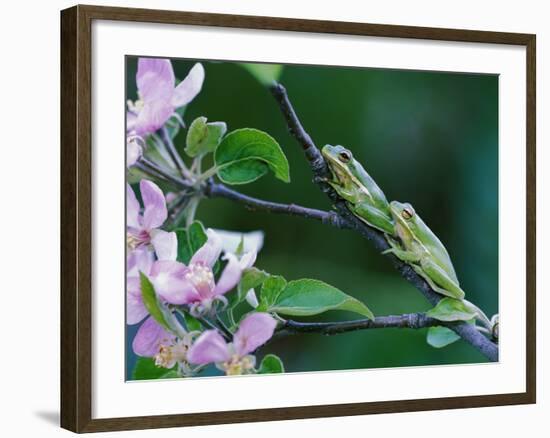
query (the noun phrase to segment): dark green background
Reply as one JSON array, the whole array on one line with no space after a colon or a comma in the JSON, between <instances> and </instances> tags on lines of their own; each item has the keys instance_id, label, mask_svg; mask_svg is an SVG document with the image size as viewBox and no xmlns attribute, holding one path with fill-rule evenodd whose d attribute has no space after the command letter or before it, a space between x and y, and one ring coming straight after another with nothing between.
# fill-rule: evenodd
<instances>
[{"instance_id":1,"label":"dark green background","mask_svg":"<svg viewBox=\"0 0 550 438\"><path fill-rule=\"evenodd\" d=\"M411 202L424 220L447 247L467 298L479 306L490 316L498 311L498 76L490 75L334 67L285 66L280 80L285 86L300 118L317 145L341 144L349 148L383 189L388 199ZM367 241L350 231L343 231L306 219L246 211L242 206L226 200L203 200L196 217L209 227L246 231L260 229L265 232L265 244L255 265L274 274L281 274L289 280L308 277L322 280L365 302L377 316L427 310L430 306L417 290L400 277L385 257L378 254ZM242 192L270 200L326 209L331 208L328 200L311 181L311 173L298 145L288 133L283 118L270 92L237 63L204 62L206 77L202 92L188 107L185 117L187 125L197 116L205 116L211 121L226 121L229 130L250 127L266 131L279 142L290 162L291 184L284 184L270 174L249 185L237 187ZM381 329L356 332L330 337L311 334L296 336L270 344L266 349L282 357L288 372L303 371L466 363L486 361L481 354L462 341L440 350L428 346L425 341L426 330ZM127 92L129 98L136 98L135 80L136 58L127 58ZM183 79L194 62L172 61L178 79ZM331 312L315 320L335 320L357 317L353 313ZM131 349L127 347L127 366L130 371L135 360ZM177 147L183 147L185 132L176 137ZM128 329L128 344L135 334L135 326Z\"/></svg>"}]
</instances>

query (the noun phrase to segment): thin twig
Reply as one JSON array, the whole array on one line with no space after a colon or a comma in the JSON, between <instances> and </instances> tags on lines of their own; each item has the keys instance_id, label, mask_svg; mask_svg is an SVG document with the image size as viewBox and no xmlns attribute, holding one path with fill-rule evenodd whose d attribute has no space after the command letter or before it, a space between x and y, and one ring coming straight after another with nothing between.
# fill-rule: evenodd
<instances>
[{"instance_id":1,"label":"thin twig","mask_svg":"<svg viewBox=\"0 0 550 438\"><path fill-rule=\"evenodd\" d=\"M232 339L232 334L230 331L225 329L225 327L221 327L215 323L205 316L195 316L196 319L204 325L209 327L209 328L218 331L216 332L220 332L227 341L231 341Z\"/></svg>"},{"instance_id":2,"label":"thin twig","mask_svg":"<svg viewBox=\"0 0 550 438\"><path fill-rule=\"evenodd\" d=\"M223 184L215 183L210 180L204 189L204 194L209 197L215 197L228 199L242 204L251 210L267 211L267 212L299 216L311 219L315 219L327 224L342 228L346 228L346 223L342 221L339 215L334 212L330 211L329 212L300 206L301 205L277 203L256 198L246 195L229 188Z\"/></svg>"},{"instance_id":3,"label":"thin twig","mask_svg":"<svg viewBox=\"0 0 550 438\"><path fill-rule=\"evenodd\" d=\"M150 173L152 173L158 177L174 185L179 188L190 188L191 186L189 183L182 179L175 177L171 175L154 163L146 158L142 156L136 165L140 170L144 169Z\"/></svg>"},{"instance_id":4,"label":"thin twig","mask_svg":"<svg viewBox=\"0 0 550 438\"><path fill-rule=\"evenodd\" d=\"M184 211L189 201L190 197L190 191L185 190L178 193L179 198L173 204L168 210L168 218L166 223L167 229L174 229L178 227L182 219Z\"/></svg>"},{"instance_id":5,"label":"thin twig","mask_svg":"<svg viewBox=\"0 0 550 438\"><path fill-rule=\"evenodd\" d=\"M225 335L231 339L232 339L233 335L233 334L229 329L221 318L220 318L219 314L216 314L216 320L219 326Z\"/></svg>"},{"instance_id":6,"label":"thin twig","mask_svg":"<svg viewBox=\"0 0 550 438\"><path fill-rule=\"evenodd\" d=\"M179 187L179 185L166 178L163 174L160 174L153 170L149 168L148 168L142 163L138 161L133 166L140 171L146 175L151 178L157 179L169 184L173 185L175 187Z\"/></svg>"},{"instance_id":7,"label":"thin twig","mask_svg":"<svg viewBox=\"0 0 550 438\"><path fill-rule=\"evenodd\" d=\"M300 122L289 99L285 88L280 84L275 84L271 90L285 118L289 131L301 145L314 175L314 180L323 192L331 199L338 214L347 224L351 228L372 242L375 248L380 251L387 250L389 246L383 234L367 225L353 214L330 186L325 182L328 175L328 168L319 150ZM464 322L449 327L492 361L498 361L498 346L483 335L472 325ZM416 287L427 299L432 305L436 305L442 297L430 287L428 283L412 269L410 265L403 262L393 255L387 254L392 263L404 278Z\"/></svg>"},{"instance_id":8,"label":"thin twig","mask_svg":"<svg viewBox=\"0 0 550 438\"><path fill-rule=\"evenodd\" d=\"M164 144L169 155L171 159L183 178L188 178L190 175L188 170L183 160L177 150L165 125L157 132L159 132L161 139Z\"/></svg>"}]
</instances>

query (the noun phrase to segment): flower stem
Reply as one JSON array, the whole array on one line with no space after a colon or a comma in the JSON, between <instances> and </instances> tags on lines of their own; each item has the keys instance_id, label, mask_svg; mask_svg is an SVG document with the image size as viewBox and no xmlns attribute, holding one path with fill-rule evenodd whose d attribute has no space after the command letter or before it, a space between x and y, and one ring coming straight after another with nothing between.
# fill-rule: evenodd
<instances>
[{"instance_id":1,"label":"flower stem","mask_svg":"<svg viewBox=\"0 0 550 438\"><path fill-rule=\"evenodd\" d=\"M218 324L222 330L225 334L232 337L233 335L231 331L225 324L219 315L217 313L216 317L215 317Z\"/></svg>"},{"instance_id":2,"label":"flower stem","mask_svg":"<svg viewBox=\"0 0 550 438\"><path fill-rule=\"evenodd\" d=\"M197 316L196 319L198 319L202 324L207 326L210 328L222 333L222 334L227 341L231 341L232 339L232 333L225 328L219 326L213 322L205 316Z\"/></svg>"},{"instance_id":3,"label":"flower stem","mask_svg":"<svg viewBox=\"0 0 550 438\"><path fill-rule=\"evenodd\" d=\"M188 227L193 223L198 206L200 202L200 198L199 196L195 196L193 197L192 197L185 209L186 211L186 226Z\"/></svg>"},{"instance_id":4,"label":"flower stem","mask_svg":"<svg viewBox=\"0 0 550 438\"><path fill-rule=\"evenodd\" d=\"M163 175L156 172L151 169L147 168L143 163L137 162L131 167L134 167L147 176L151 178L161 180L166 183L176 186L176 184L163 176Z\"/></svg>"},{"instance_id":5,"label":"flower stem","mask_svg":"<svg viewBox=\"0 0 550 438\"><path fill-rule=\"evenodd\" d=\"M164 144L158 134L154 133L153 132L150 136L150 137L153 141L153 143L158 153L165 162L173 168L175 167L175 165Z\"/></svg>"},{"instance_id":6,"label":"flower stem","mask_svg":"<svg viewBox=\"0 0 550 438\"><path fill-rule=\"evenodd\" d=\"M160 130L160 136L162 143L164 146L172 161L180 173L183 178L187 179L191 179L192 175L187 168L183 160L177 150L165 125Z\"/></svg>"},{"instance_id":7,"label":"flower stem","mask_svg":"<svg viewBox=\"0 0 550 438\"><path fill-rule=\"evenodd\" d=\"M199 183L207 180L217 174L217 173L220 169L220 167L218 166L213 166L197 177L197 183Z\"/></svg>"},{"instance_id":8,"label":"flower stem","mask_svg":"<svg viewBox=\"0 0 550 438\"><path fill-rule=\"evenodd\" d=\"M151 172L159 176L163 179L175 185L179 188L189 188L190 186L187 182L183 180L173 176L168 173L163 169L148 159L142 156L139 161L136 165L142 164L137 168L145 168L148 173L151 174Z\"/></svg>"},{"instance_id":9,"label":"flower stem","mask_svg":"<svg viewBox=\"0 0 550 438\"><path fill-rule=\"evenodd\" d=\"M202 163L203 155L198 155L193 161L190 171L195 174L199 174L202 172L201 167Z\"/></svg>"},{"instance_id":10,"label":"flower stem","mask_svg":"<svg viewBox=\"0 0 550 438\"><path fill-rule=\"evenodd\" d=\"M231 308L230 307L227 311L228 320L231 327L235 327L237 325L235 321L233 313L233 309Z\"/></svg>"}]
</instances>

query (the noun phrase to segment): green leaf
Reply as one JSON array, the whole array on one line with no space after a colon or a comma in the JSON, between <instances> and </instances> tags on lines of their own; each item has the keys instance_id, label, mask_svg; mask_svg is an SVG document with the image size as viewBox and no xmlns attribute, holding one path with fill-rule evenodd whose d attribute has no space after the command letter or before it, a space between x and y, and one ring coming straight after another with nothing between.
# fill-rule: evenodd
<instances>
[{"instance_id":1,"label":"green leaf","mask_svg":"<svg viewBox=\"0 0 550 438\"><path fill-rule=\"evenodd\" d=\"M262 285L259 301L258 311L265 311L271 308L276 303L279 296L287 286L286 280L281 276L270 276L265 279Z\"/></svg>"},{"instance_id":2,"label":"green leaf","mask_svg":"<svg viewBox=\"0 0 550 438\"><path fill-rule=\"evenodd\" d=\"M208 241L208 237L202 223L198 221L194 221L188 228L188 232L187 236L190 247L193 254L204 245Z\"/></svg>"},{"instance_id":3,"label":"green leaf","mask_svg":"<svg viewBox=\"0 0 550 438\"><path fill-rule=\"evenodd\" d=\"M173 370L170 370L165 374L161 376L161 379L168 379L181 378L180 374L178 373L176 369L171 369Z\"/></svg>"},{"instance_id":4,"label":"green leaf","mask_svg":"<svg viewBox=\"0 0 550 438\"><path fill-rule=\"evenodd\" d=\"M205 244L208 238L203 226L199 221L195 221L186 229L181 228L175 230L178 243L178 248L177 261L186 264L188 264L194 253Z\"/></svg>"},{"instance_id":5,"label":"green leaf","mask_svg":"<svg viewBox=\"0 0 550 438\"><path fill-rule=\"evenodd\" d=\"M267 354L263 359L260 365L258 372L260 374L268 374L283 373L285 372L283 363L281 359L277 356L273 354Z\"/></svg>"},{"instance_id":6,"label":"green leaf","mask_svg":"<svg viewBox=\"0 0 550 438\"><path fill-rule=\"evenodd\" d=\"M244 253L244 235L241 235L241 238L237 247L234 254L240 258Z\"/></svg>"},{"instance_id":7,"label":"green leaf","mask_svg":"<svg viewBox=\"0 0 550 438\"><path fill-rule=\"evenodd\" d=\"M457 341L461 337L448 328L439 326L435 327L429 327L427 334L427 343L435 348L442 348Z\"/></svg>"},{"instance_id":8,"label":"green leaf","mask_svg":"<svg viewBox=\"0 0 550 438\"><path fill-rule=\"evenodd\" d=\"M446 297L439 301L439 303L433 308L426 312L426 315L435 319L448 322L453 321L468 321L474 318L478 314L468 307L462 300Z\"/></svg>"},{"instance_id":9,"label":"green leaf","mask_svg":"<svg viewBox=\"0 0 550 438\"><path fill-rule=\"evenodd\" d=\"M273 82L278 81L283 69L283 66L279 64L268 64L246 63L239 64L248 71L261 83L268 86L273 84Z\"/></svg>"},{"instance_id":10,"label":"green leaf","mask_svg":"<svg viewBox=\"0 0 550 438\"><path fill-rule=\"evenodd\" d=\"M175 378L179 377L176 371L177 365L170 369L165 368L156 366L153 358L139 357L134 367L132 374L132 380L148 380L168 378Z\"/></svg>"},{"instance_id":11,"label":"green leaf","mask_svg":"<svg viewBox=\"0 0 550 438\"><path fill-rule=\"evenodd\" d=\"M244 300L248 291L258 287L269 277L268 273L262 270L253 267L245 270L243 273L237 289L237 292L229 297L229 308L234 308L238 304Z\"/></svg>"},{"instance_id":12,"label":"green leaf","mask_svg":"<svg viewBox=\"0 0 550 438\"><path fill-rule=\"evenodd\" d=\"M188 313L186 312L182 312L186 327L188 331L201 331L202 329L202 324L194 317Z\"/></svg>"},{"instance_id":13,"label":"green leaf","mask_svg":"<svg viewBox=\"0 0 550 438\"><path fill-rule=\"evenodd\" d=\"M146 308L150 314L161 326L170 331L172 331L167 315L167 311L158 299L157 295L152 284L149 280L146 275L140 272L140 283L143 302Z\"/></svg>"},{"instance_id":14,"label":"green leaf","mask_svg":"<svg viewBox=\"0 0 550 438\"><path fill-rule=\"evenodd\" d=\"M213 122L207 123L207 117L197 117L191 124L188 130L187 134L185 151L190 157L194 157L198 155L202 155L214 151L227 131L227 125L223 122Z\"/></svg>"},{"instance_id":15,"label":"green leaf","mask_svg":"<svg viewBox=\"0 0 550 438\"><path fill-rule=\"evenodd\" d=\"M259 286L266 280L271 277L268 273L255 267L251 267L244 271L239 284L239 287L242 288L245 294L249 289L255 288Z\"/></svg>"},{"instance_id":16,"label":"green leaf","mask_svg":"<svg viewBox=\"0 0 550 438\"><path fill-rule=\"evenodd\" d=\"M286 315L301 316L316 315L331 310L344 310L354 312L363 315L370 319L374 319L374 315L366 305L336 288L319 280L309 279L302 279L289 282L284 291L277 296L275 302L268 310Z\"/></svg>"},{"instance_id":17,"label":"green leaf","mask_svg":"<svg viewBox=\"0 0 550 438\"><path fill-rule=\"evenodd\" d=\"M259 130L248 128L244 128L233 131L226 136L215 151L215 162L219 179L228 184L244 184L252 182L264 175L270 170L274 173L275 177L285 182L290 182L289 167L287 159L278 143L268 134Z\"/></svg>"},{"instance_id":18,"label":"green leaf","mask_svg":"<svg viewBox=\"0 0 550 438\"><path fill-rule=\"evenodd\" d=\"M193 254L192 254L187 235L187 230L183 228L180 228L175 230L176 235L178 244L177 251L177 261L186 264L188 264Z\"/></svg>"}]
</instances>

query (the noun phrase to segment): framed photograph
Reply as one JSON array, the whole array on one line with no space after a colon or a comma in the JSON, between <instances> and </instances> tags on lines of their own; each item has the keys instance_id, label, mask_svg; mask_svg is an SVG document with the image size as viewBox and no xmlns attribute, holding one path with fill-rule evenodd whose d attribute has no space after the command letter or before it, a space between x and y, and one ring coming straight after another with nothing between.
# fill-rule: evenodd
<instances>
[{"instance_id":1,"label":"framed photograph","mask_svg":"<svg viewBox=\"0 0 550 438\"><path fill-rule=\"evenodd\" d=\"M76 433L535 403L535 35L496 32L87 6L76 6L61 12L61 180L61 426Z\"/></svg>"}]
</instances>

